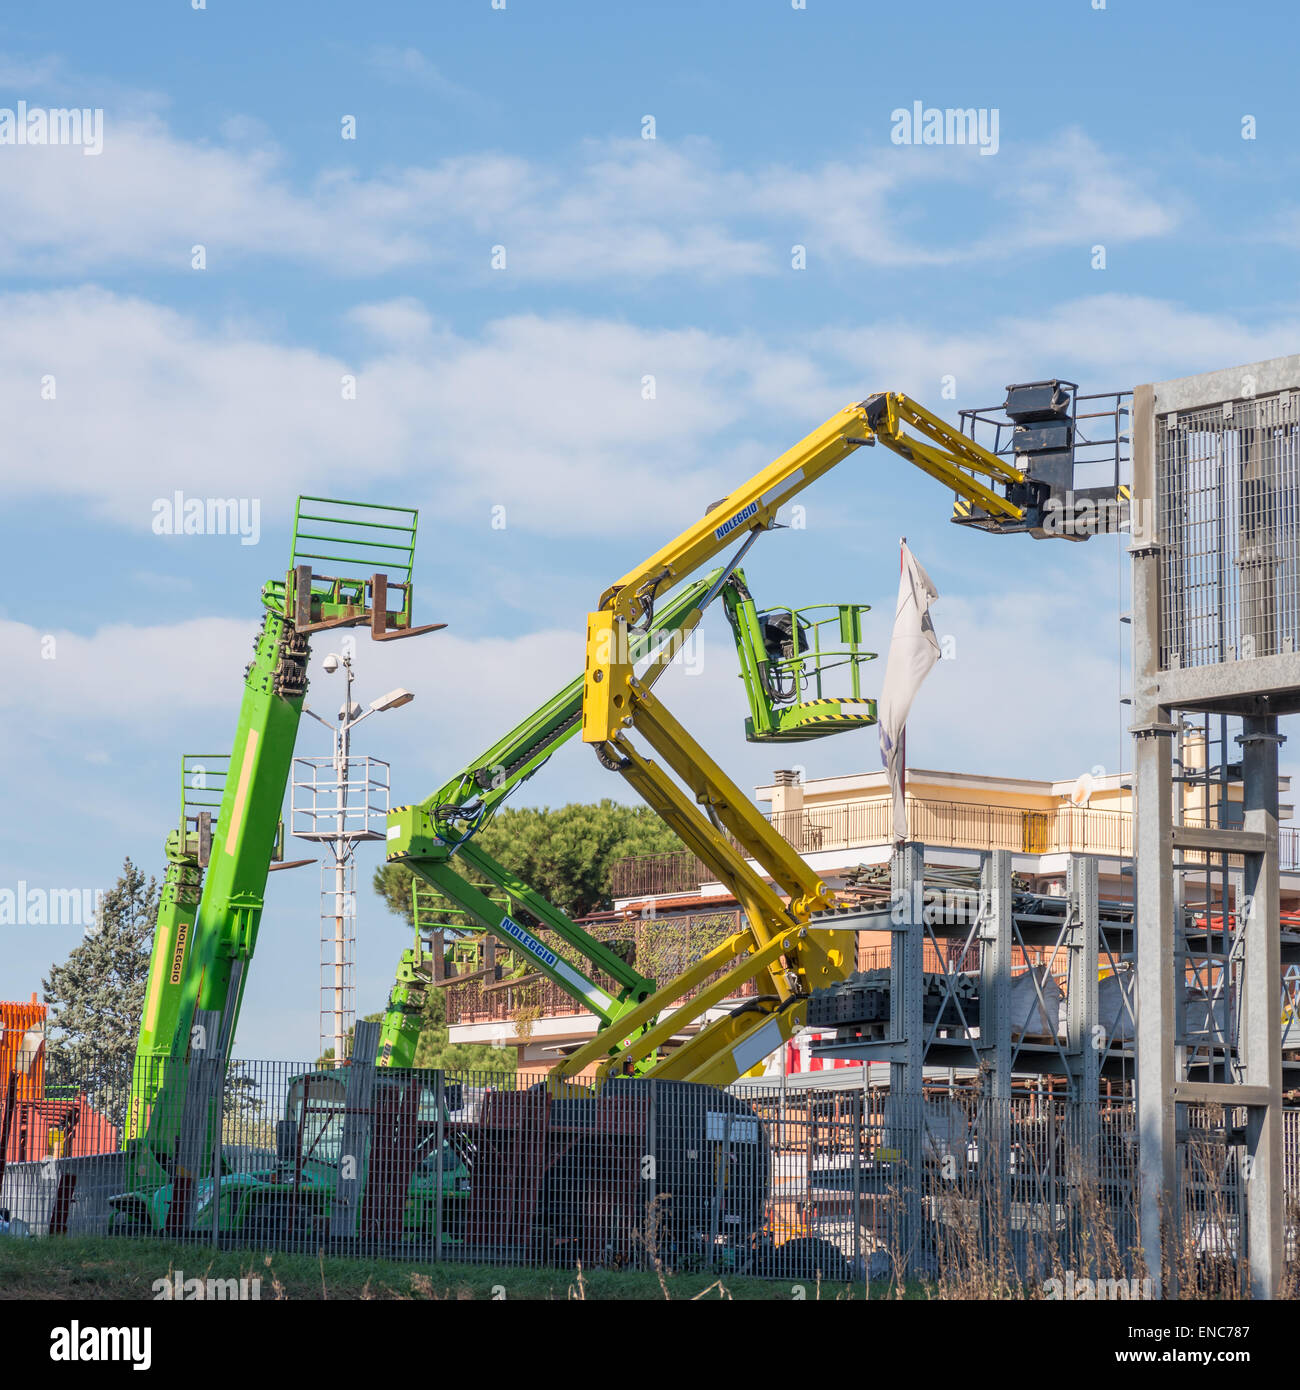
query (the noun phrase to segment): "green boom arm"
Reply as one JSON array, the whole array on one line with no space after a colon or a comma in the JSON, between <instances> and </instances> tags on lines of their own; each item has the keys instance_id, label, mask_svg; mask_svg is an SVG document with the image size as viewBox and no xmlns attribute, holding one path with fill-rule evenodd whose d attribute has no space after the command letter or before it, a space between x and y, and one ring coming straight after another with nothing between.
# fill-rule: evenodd
<instances>
[{"instance_id":1,"label":"green boom arm","mask_svg":"<svg viewBox=\"0 0 1300 1390\"><path fill-rule=\"evenodd\" d=\"M476 845L472 837L510 793L534 772L579 729L583 681L578 677L421 804L396 808L390 815L388 861L402 863L445 896L467 921L493 933L538 971L591 1010L605 1028L654 992L654 984ZM431 965L417 936L417 945L403 954L381 1031L379 1065L413 1066ZM549 948L492 897L457 873L450 862L457 857L525 910L587 962L617 982L619 991L614 996L566 959ZM653 632L636 637L631 645L634 662L651 654L664 638L685 626L722 572L718 570L687 586L658 612Z\"/></svg>"}]
</instances>

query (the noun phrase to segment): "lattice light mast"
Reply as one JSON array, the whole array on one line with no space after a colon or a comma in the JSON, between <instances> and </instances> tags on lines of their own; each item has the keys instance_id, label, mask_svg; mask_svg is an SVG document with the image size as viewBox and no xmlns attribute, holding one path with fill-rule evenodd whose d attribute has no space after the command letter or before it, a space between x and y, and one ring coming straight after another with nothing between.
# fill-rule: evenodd
<instances>
[{"instance_id":1,"label":"lattice light mast","mask_svg":"<svg viewBox=\"0 0 1300 1390\"><path fill-rule=\"evenodd\" d=\"M324 845L331 853L321 866L320 1054L332 1049L336 1067L346 1059L348 1034L355 1022L355 847L362 841L383 841L389 806L389 763L366 755L352 756L351 731L372 714L398 708L414 699L413 693L400 687L362 706L353 699L354 672L350 653L341 657L331 652L322 665L327 674L344 671L345 694L334 725L304 705L303 712L331 730L334 748L330 758L295 758L294 799L294 835Z\"/></svg>"}]
</instances>

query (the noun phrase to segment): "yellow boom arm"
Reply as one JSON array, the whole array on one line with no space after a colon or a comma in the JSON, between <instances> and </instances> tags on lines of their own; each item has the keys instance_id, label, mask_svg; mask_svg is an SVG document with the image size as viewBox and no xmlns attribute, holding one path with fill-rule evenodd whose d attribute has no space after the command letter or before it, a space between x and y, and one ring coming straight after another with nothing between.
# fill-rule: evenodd
<instances>
[{"instance_id":1,"label":"yellow boom arm","mask_svg":"<svg viewBox=\"0 0 1300 1390\"><path fill-rule=\"evenodd\" d=\"M805 1020L808 993L845 978L853 966L853 935L834 926L837 898L651 692L662 663L636 678L630 656L630 631L650 623L657 593L668 590L742 536L770 528L781 506L858 448L882 443L994 517L1019 522L1025 511L979 479L1002 484L1023 483L1025 475L904 395L883 392L842 410L729 495L706 515L606 590L588 621L582 734L716 875L744 908L746 927L643 1003L644 1018L627 1015L566 1060L555 1075L573 1077L595 1062L600 1077L626 1070L752 979L758 992L741 1007L705 1026L652 1069L657 1076L727 1085L788 1039ZM686 785L689 795L662 768L639 753L628 736L635 728ZM630 1041L633 1027L671 1009L665 1021Z\"/></svg>"},{"instance_id":2,"label":"yellow boom arm","mask_svg":"<svg viewBox=\"0 0 1300 1390\"><path fill-rule=\"evenodd\" d=\"M768 528L783 505L859 447L881 443L992 515L1018 521L1025 511L978 480L978 473L1003 484L1024 482L1026 475L905 395L884 392L844 408L739 487L706 515L603 592L598 607L634 624L660 589L671 586L709 561L744 532ZM904 426L911 426L918 435L907 435Z\"/></svg>"}]
</instances>

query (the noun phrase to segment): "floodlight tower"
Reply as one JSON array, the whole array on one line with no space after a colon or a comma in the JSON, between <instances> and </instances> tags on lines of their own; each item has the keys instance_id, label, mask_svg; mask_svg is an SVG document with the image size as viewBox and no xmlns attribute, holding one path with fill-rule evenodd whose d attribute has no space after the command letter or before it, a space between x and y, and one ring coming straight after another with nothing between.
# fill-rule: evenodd
<instances>
[{"instance_id":1,"label":"floodlight tower","mask_svg":"<svg viewBox=\"0 0 1300 1390\"><path fill-rule=\"evenodd\" d=\"M304 705L303 712L332 731L333 749L331 758L295 758L293 815L295 836L327 846L332 854L321 866L320 1054L332 1047L335 1067L345 1062L347 1033L355 1021L355 849L359 842L383 840L389 807L390 764L366 755L351 755L351 730L372 714L398 708L414 699L413 693L400 687L370 702L365 708L353 700L354 673L351 654L328 654L322 668L331 676L342 667L345 679L344 698L334 725Z\"/></svg>"}]
</instances>

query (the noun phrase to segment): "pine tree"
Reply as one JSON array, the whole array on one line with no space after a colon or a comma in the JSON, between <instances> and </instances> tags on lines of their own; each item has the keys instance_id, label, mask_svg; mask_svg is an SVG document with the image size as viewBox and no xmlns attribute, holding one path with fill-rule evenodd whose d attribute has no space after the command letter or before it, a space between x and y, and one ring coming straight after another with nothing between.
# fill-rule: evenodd
<instances>
[{"instance_id":1,"label":"pine tree","mask_svg":"<svg viewBox=\"0 0 1300 1390\"><path fill-rule=\"evenodd\" d=\"M476 835L476 844L572 918L611 907L610 874L612 864L625 857L681 850L681 841L653 811L604 799L598 803L571 803L558 808L503 807ZM412 921L410 870L401 864L385 864L376 870L372 885L392 910ZM480 883L480 875L462 869L471 882Z\"/></svg>"},{"instance_id":2,"label":"pine tree","mask_svg":"<svg viewBox=\"0 0 1300 1390\"><path fill-rule=\"evenodd\" d=\"M146 877L127 857L116 885L102 899L95 921L62 965L54 965L42 986L49 1013L47 1020L46 1065L50 1082L75 1086L92 1094L129 1085L143 1009L159 895L157 881Z\"/></svg>"}]
</instances>

